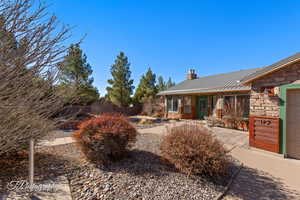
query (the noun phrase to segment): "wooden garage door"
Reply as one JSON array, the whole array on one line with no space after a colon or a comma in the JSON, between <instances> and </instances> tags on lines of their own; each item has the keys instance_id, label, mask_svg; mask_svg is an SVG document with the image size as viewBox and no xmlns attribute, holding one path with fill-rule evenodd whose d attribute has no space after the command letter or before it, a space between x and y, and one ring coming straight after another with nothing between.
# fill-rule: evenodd
<instances>
[{"instance_id":1,"label":"wooden garage door","mask_svg":"<svg viewBox=\"0 0 300 200\"><path fill-rule=\"evenodd\" d=\"M287 93L287 104L286 113L287 137L287 152L288 156L295 158L300 159L300 90L288 90Z\"/></svg>"}]
</instances>

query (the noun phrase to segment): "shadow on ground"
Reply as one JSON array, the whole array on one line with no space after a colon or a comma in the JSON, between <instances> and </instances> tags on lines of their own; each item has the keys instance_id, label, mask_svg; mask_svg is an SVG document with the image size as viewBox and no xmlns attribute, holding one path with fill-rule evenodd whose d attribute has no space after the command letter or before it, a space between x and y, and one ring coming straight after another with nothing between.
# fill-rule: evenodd
<instances>
[{"instance_id":1,"label":"shadow on ground","mask_svg":"<svg viewBox=\"0 0 300 200\"><path fill-rule=\"evenodd\" d=\"M289 189L283 184L281 180L259 170L247 167L243 167L234 183L231 188L229 193L233 196L245 200L271 200L300 199L300 194L293 190ZM130 157L119 162L114 163L110 166L103 170L111 172L125 171L130 174L137 175L151 174L153 176L167 176L168 173L180 173L173 167L162 162L161 157L156 154L149 152L141 150L133 150L130 155ZM231 175L239 169L239 164L231 163L229 176L222 180L218 180L210 178L201 178L219 185L226 185ZM191 176L192 179L197 178L201 177Z\"/></svg>"},{"instance_id":2,"label":"shadow on ground","mask_svg":"<svg viewBox=\"0 0 300 200\"><path fill-rule=\"evenodd\" d=\"M290 199L288 200L295 199L300 199L300 195L295 191L289 189L278 179L268 174L258 170L251 168L247 167L243 167L238 176L235 180L228 194L231 196L238 197L239 199L248 200L258 199L267 200L281 200ZM231 199L230 197L226 199Z\"/></svg>"},{"instance_id":3,"label":"shadow on ground","mask_svg":"<svg viewBox=\"0 0 300 200\"><path fill-rule=\"evenodd\" d=\"M134 176L140 176L149 175L153 177L155 176L158 177L169 176L170 173L177 173L182 174L189 177L190 179L197 180L201 179L201 180L223 186L227 185L229 179L235 171L237 171L239 167L232 162L229 167L229 172L226 177L213 177L193 175L188 176L182 173L178 170L170 163L165 160L160 156L154 153L137 149L133 149L135 150L130 151L129 156L120 161L118 161L104 167L98 167L102 170L106 172L112 172L116 173L123 172L128 173Z\"/></svg>"},{"instance_id":4,"label":"shadow on ground","mask_svg":"<svg viewBox=\"0 0 300 200\"><path fill-rule=\"evenodd\" d=\"M43 152L36 152L35 155L34 178L34 182L41 182L46 181L56 180L58 176L66 175L68 167L66 167L75 164L66 157L62 157L62 156L51 153ZM23 152L12 155L7 155L7 157L0 157L0 175L1 185L0 194L7 192L7 188L8 184L12 181L21 181L28 182L28 175L29 177L28 169L29 165L28 152Z\"/></svg>"},{"instance_id":5,"label":"shadow on ground","mask_svg":"<svg viewBox=\"0 0 300 200\"><path fill-rule=\"evenodd\" d=\"M130 150L128 157L120 161L118 161L104 167L101 167L101 170L109 172L125 172L134 175L138 176L141 175L150 174L154 176L163 176L170 172L178 172L175 168L170 165L169 165L162 163L161 157L154 153L142 150L135 149L131 151Z\"/></svg>"}]
</instances>

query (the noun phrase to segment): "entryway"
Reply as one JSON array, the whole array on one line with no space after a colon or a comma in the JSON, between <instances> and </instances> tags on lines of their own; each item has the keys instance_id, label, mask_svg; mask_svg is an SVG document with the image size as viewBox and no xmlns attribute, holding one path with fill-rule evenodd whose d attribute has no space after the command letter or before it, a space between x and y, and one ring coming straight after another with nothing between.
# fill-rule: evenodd
<instances>
[{"instance_id":1,"label":"entryway","mask_svg":"<svg viewBox=\"0 0 300 200\"><path fill-rule=\"evenodd\" d=\"M208 100L207 96L199 96L197 102L197 118L203 120L205 116L209 115L208 114Z\"/></svg>"}]
</instances>

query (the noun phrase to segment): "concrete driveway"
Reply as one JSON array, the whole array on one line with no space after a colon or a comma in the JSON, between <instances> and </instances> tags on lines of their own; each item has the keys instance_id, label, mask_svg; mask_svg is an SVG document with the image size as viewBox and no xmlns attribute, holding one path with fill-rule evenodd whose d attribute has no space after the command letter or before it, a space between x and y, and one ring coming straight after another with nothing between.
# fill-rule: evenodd
<instances>
[{"instance_id":1,"label":"concrete driveway","mask_svg":"<svg viewBox=\"0 0 300 200\"><path fill-rule=\"evenodd\" d=\"M238 147L243 148L249 148L249 141L248 137L249 133L245 131L242 131L224 128L214 127L210 129L212 129L213 133L219 140L223 142L226 148L230 149Z\"/></svg>"},{"instance_id":2,"label":"concrete driveway","mask_svg":"<svg viewBox=\"0 0 300 200\"><path fill-rule=\"evenodd\" d=\"M247 199L245 200L259 199L268 200L279 199L300 200L300 160L288 159L284 159L282 155L252 148L246 148L236 147L229 153L235 158L244 164L244 166L234 182L230 190L230 193L226 199Z\"/></svg>"},{"instance_id":3,"label":"concrete driveway","mask_svg":"<svg viewBox=\"0 0 300 200\"><path fill-rule=\"evenodd\" d=\"M212 128L216 137L224 143L227 148L231 150L230 154L244 164L244 167L232 187L231 192L232 196L236 196L232 199L300 199L300 160L282 158L284 157L280 154L274 153L254 148L249 146L248 132L234 130L221 128Z\"/></svg>"}]
</instances>

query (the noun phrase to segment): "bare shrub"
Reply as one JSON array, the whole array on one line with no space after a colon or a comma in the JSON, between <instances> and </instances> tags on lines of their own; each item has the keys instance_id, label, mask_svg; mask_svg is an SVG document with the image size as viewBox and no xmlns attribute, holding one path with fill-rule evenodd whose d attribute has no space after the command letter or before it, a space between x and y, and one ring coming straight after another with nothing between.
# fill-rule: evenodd
<instances>
[{"instance_id":1,"label":"bare shrub","mask_svg":"<svg viewBox=\"0 0 300 200\"><path fill-rule=\"evenodd\" d=\"M98 117L82 122L79 126L79 130L74 133L74 137L78 142L82 150L86 157L92 161L96 162L100 162L106 164L112 161L117 160L122 158L126 155L127 151L136 141L137 131L130 123L127 119L120 115L105 114Z\"/></svg>"},{"instance_id":2,"label":"bare shrub","mask_svg":"<svg viewBox=\"0 0 300 200\"><path fill-rule=\"evenodd\" d=\"M187 174L201 175L210 177L226 175L227 172L228 160L227 152L221 143L216 139L211 134L208 129L194 125L190 125L186 124L178 127L174 127L168 130L168 134L164 137L160 147L161 153L163 158L167 161L172 164L178 169L183 172Z\"/></svg>"},{"instance_id":3,"label":"bare shrub","mask_svg":"<svg viewBox=\"0 0 300 200\"><path fill-rule=\"evenodd\" d=\"M68 37L69 27L59 27L55 16L52 16L47 13L47 7L41 4L37 5L35 1L27 0L2 0L0 3L0 133L1 137L0 142L0 154L17 151L23 148L27 145L29 138L39 139L56 127L56 121L51 117L63 107L62 100L55 94L54 89L57 78L57 64L63 56L66 49L62 44Z\"/></svg>"}]
</instances>

